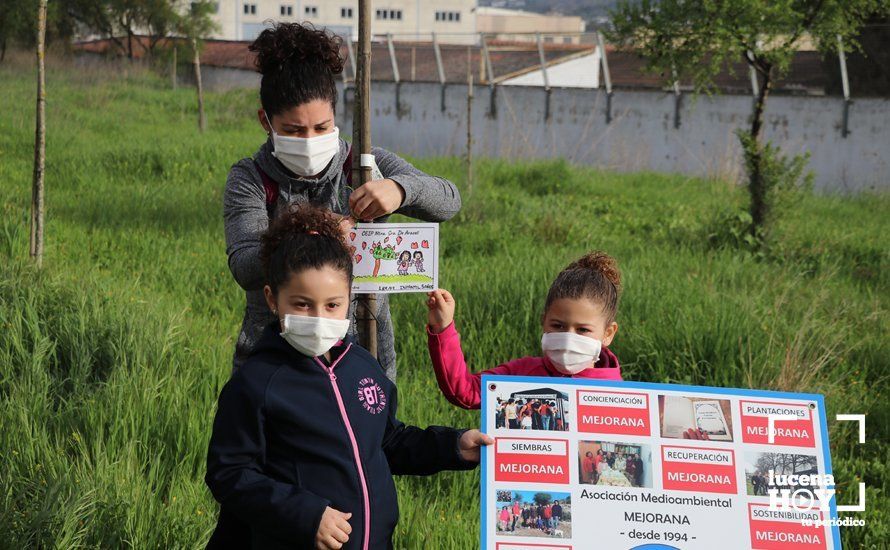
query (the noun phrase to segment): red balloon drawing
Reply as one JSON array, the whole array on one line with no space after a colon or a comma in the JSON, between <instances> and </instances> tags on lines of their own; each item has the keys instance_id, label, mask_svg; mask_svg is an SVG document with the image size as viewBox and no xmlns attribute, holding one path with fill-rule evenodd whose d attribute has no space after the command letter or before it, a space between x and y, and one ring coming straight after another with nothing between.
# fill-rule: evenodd
<instances>
[{"instance_id":1,"label":"red balloon drawing","mask_svg":"<svg viewBox=\"0 0 890 550\"><path fill-rule=\"evenodd\" d=\"M356 263L360 263L362 259L362 255L361 254L357 254L356 256L355 254L355 259Z\"/></svg>"},{"instance_id":2,"label":"red balloon drawing","mask_svg":"<svg viewBox=\"0 0 890 550\"><path fill-rule=\"evenodd\" d=\"M396 241L398 246L402 241L404 237L398 236L397 235Z\"/></svg>"},{"instance_id":3,"label":"red balloon drawing","mask_svg":"<svg viewBox=\"0 0 890 550\"><path fill-rule=\"evenodd\" d=\"M384 243L388 242L389 241L389 237L387 237L384 239Z\"/></svg>"},{"instance_id":4,"label":"red balloon drawing","mask_svg":"<svg viewBox=\"0 0 890 550\"><path fill-rule=\"evenodd\" d=\"M428 240L423 240L421 245L423 249L424 248L429 248L429 244Z\"/></svg>"},{"instance_id":5,"label":"red balloon drawing","mask_svg":"<svg viewBox=\"0 0 890 550\"><path fill-rule=\"evenodd\" d=\"M362 248L364 251L367 247L367 241L363 241L362 244Z\"/></svg>"},{"instance_id":6,"label":"red balloon drawing","mask_svg":"<svg viewBox=\"0 0 890 550\"><path fill-rule=\"evenodd\" d=\"M418 243L416 242L412 242L411 245L411 249L417 249L418 247Z\"/></svg>"},{"instance_id":7,"label":"red balloon drawing","mask_svg":"<svg viewBox=\"0 0 890 550\"><path fill-rule=\"evenodd\" d=\"M356 237L356 233L354 232L349 232L350 240L354 241L355 237Z\"/></svg>"}]
</instances>

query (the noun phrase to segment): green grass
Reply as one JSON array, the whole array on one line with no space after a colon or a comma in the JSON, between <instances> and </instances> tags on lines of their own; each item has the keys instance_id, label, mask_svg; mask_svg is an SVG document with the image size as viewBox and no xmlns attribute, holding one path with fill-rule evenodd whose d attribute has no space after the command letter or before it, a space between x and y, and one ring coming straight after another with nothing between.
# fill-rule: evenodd
<instances>
[{"instance_id":1,"label":"green grass","mask_svg":"<svg viewBox=\"0 0 890 550\"><path fill-rule=\"evenodd\" d=\"M256 92L246 91L208 95L208 133L198 134L192 90L167 90L166 81L136 69L105 72L52 65L48 76L47 219L45 266L38 272L27 261L35 79L30 68L17 61L0 66L0 418L0 548L198 548L213 529L217 507L203 484L205 453L218 392L228 377L245 298L227 270L221 217L222 194L227 170L236 160L252 154L264 137L255 119ZM462 212L441 228L441 285L454 293L467 360L475 370L538 351L541 308L549 283L560 268L589 249L604 249L620 260L625 286L614 349L629 380L825 392L829 413L867 413L868 443L857 446L854 426L829 422L841 503L852 503L857 482L868 484L867 528L843 528L846 548L882 547L890 539L887 299L890 198L882 194L848 198L803 196L774 229L774 246L764 258L727 247L727 222L744 202L744 194L726 183L651 173L617 174L550 162L482 161L472 190L464 185L462 164L454 159L417 159L418 167L457 181L465 198ZM402 515L396 536L396 547L469 549L478 546L478 476L477 472L398 479ZM415 424L478 425L479 415L451 407L439 394L427 355L423 296L409 293L392 298L399 359L400 417Z\"/></svg>"}]
</instances>

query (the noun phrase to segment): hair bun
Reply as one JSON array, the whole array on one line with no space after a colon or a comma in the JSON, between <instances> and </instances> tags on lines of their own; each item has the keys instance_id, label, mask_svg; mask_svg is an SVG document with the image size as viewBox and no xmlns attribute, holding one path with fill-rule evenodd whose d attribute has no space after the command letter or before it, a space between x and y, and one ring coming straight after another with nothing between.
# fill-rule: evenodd
<instances>
[{"instance_id":1,"label":"hair bun","mask_svg":"<svg viewBox=\"0 0 890 550\"><path fill-rule=\"evenodd\" d=\"M322 236L331 238L345 246L344 236L340 228L340 220L338 216L326 209L306 203L291 203L283 214L284 224L288 232Z\"/></svg>"},{"instance_id":2,"label":"hair bun","mask_svg":"<svg viewBox=\"0 0 890 550\"><path fill-rule=\"evenodd\" d=\"M586 269L600 273L615 286L616 290L621 291L621 277L617 262L614 258L601 251L595 251L589 253L577 260L571 263L566 269Z\"/></svg>"},{"instance_id":3,"label":"hair bun","mask_svg":"<svg viewBox=\"0 0 890 550\"><path fill-rule=\"evenodd\" d=\"M344 66L344 61L340 54L342 38L322 29L318 29L309 23L275 23L273 27L264 29L248 49L256 54L255 64L261 75L277 72L284 66L290 64L312 64L324 66L334 75L342 73Z\"/></svg>"}]
</instances>

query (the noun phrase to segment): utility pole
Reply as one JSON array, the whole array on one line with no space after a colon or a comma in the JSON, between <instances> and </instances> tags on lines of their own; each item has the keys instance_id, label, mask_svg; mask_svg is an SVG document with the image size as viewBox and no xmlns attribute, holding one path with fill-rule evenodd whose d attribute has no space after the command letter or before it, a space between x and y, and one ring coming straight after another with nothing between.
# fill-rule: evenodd
<instances>
[{"instance_id":1,"label":"utility pole","mask_svg":"<svg viewBox=\"0 0 890 550\"><path fill-rule=\"evenodd\" d=\"M373 157L371 153L370 110L371 66L371 0L358 0L358 22L359 38L357 46L357 60L355 80L355 96L353 122L353 141L352 145L353 155L353 184L356 189L370 180ZM356 314L360 342L374 357L378 357L377 342L377 322L376 317L377 303L376 294L360 295Z\"/></svg>"}]
</instances>

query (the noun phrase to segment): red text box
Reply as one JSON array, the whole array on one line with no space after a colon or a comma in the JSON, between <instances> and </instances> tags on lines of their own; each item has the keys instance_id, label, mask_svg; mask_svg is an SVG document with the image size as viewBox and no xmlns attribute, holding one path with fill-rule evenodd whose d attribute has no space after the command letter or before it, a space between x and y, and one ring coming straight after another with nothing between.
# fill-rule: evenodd
<instances>
[{"instance_id":1,"label":"red text box","mask_svg":"<svg viewBox=\"0 0 890 550\"><path fill-rule=\"evenodd\" d=\"M569 484L569 464L568 441L560 439L522 438L502 438L496 438L495 445L495 481Z\"/></svg>"},{"instance_id":2,"label":"red text box","mask_svg":"<svg viewBox=\"0 0 890 550\"><path fill-rule=\"evenodd\" d=\"M639 436L650 436L649 395L644 393L638 393L590 390L577 390L578 416L578 431L588 433L613 434Z\"/></svg>"},{"instance_id":3,"label":"red text box","mask_svg":"<svg viewBox=\"0 0 890 550\"><path fill-rule=\"evenodd\" d=\"M711 448L662 446L662 480L664 489L700 492L732 494L737 493L734 453L731 449L717 449Z\"/></svg>"},{"instance_id":4,"label":"red text box","mask_svg":"<svg viewBox=\"0 0 890 550\"><path fill-rule=\"evenodd\" d=\"M807 405L772 402L753 401L739 400L743 443L769 444L769 429L768 422L769 416L796 416L796 420L775 420L773 429L774 437L773 445L805 447L815 448L815 439L813 421L811 411Z\"/></svg>"},{"instance_id":5,"label":"red text box","mask_svg":"<svg viewBox=\"0 0 890 550\"><path fill-rule=\"evenodd\" d=\"M802 521L804 517L811 519L822 520L822 513L815 510L807 512L785 511L770 510L767 505L749 504L749 521L751 541L751 548L758 550L805 550L826 549L828 541L825 526L817 525L805 526Z\"/></svg>"}]
</instances>

